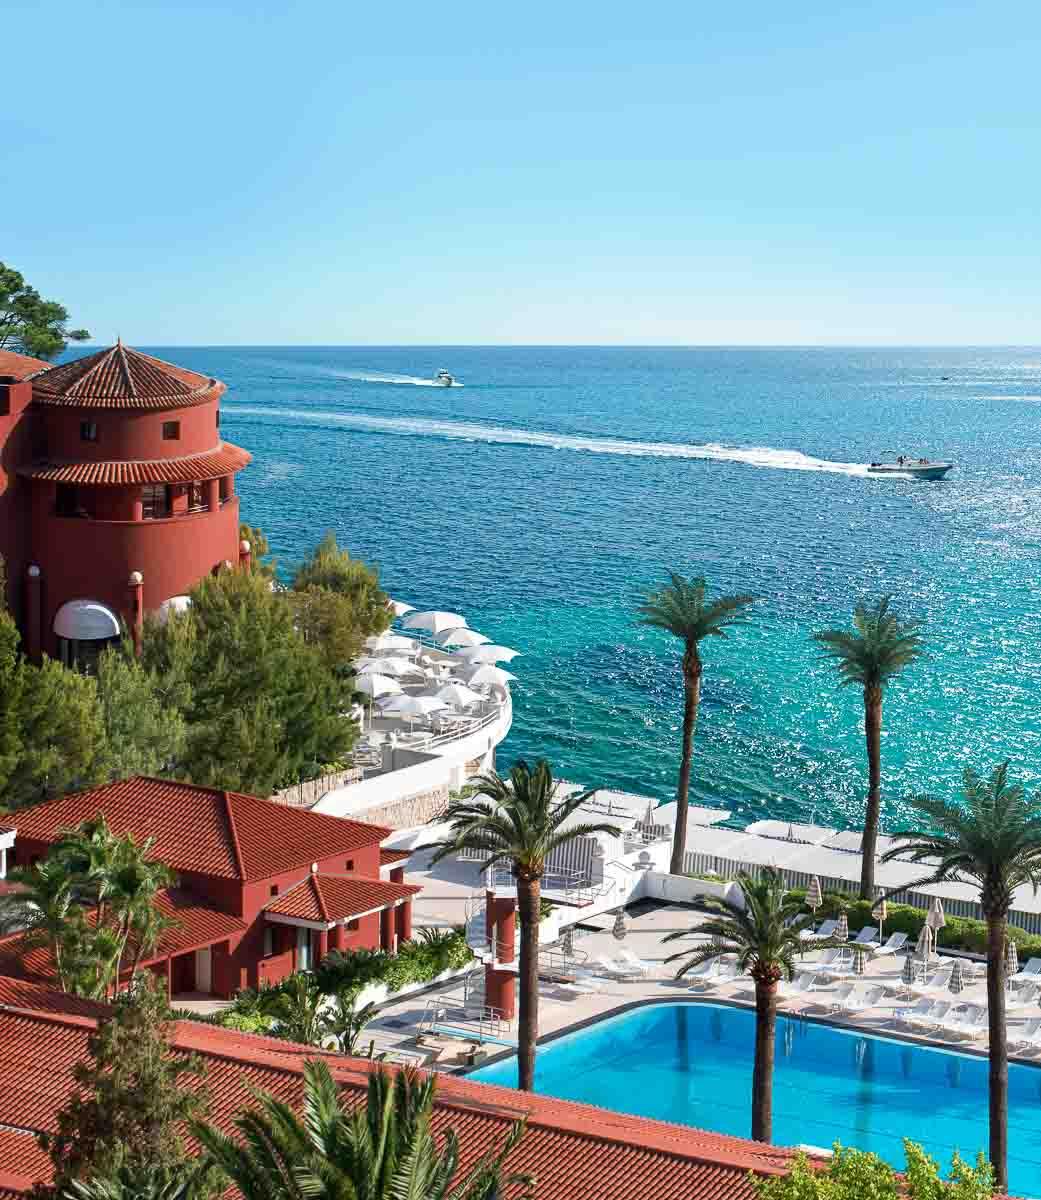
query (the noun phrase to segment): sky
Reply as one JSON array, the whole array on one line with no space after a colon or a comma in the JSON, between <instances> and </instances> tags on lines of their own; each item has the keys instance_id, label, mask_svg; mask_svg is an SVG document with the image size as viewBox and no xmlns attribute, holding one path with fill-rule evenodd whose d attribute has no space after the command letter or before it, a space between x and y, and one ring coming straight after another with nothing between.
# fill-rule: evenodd
<instances>
[{"instance_id":1,"label":"sky","mask_svg":"<svg viewBox=\"0 0 1041 1200\"><path fill-rule=\"evenodd\" d=\"M296 344L1032 344L1040 342L1041 284L1041 5L1031 2L703 3L526 0L522 3L162 3L54 2L44 7L7 0L2 23L7 101L0 112L0 256L101 340L153 345Z\"/></svg>"}]
</instances>

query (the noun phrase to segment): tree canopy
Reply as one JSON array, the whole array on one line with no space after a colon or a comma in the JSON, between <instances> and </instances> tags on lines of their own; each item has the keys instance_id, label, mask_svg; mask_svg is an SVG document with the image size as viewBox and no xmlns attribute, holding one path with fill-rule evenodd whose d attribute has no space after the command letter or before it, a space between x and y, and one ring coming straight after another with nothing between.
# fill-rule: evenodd
<instances>
[{"instance_id":1,"label":"tree canopy","mask_svg":"<svg viewBox=\"0 0 1041 1200\"><path fill-rule=\"evenodd\" d=\"M0 349L11 350L44 359L50 359L63 351L69 341L85 341L91 336L86 329L67 329L68 312L60 303L44 300L38 291L27 284L20 272L0 262Z\"/></svg>"}]
</instances>

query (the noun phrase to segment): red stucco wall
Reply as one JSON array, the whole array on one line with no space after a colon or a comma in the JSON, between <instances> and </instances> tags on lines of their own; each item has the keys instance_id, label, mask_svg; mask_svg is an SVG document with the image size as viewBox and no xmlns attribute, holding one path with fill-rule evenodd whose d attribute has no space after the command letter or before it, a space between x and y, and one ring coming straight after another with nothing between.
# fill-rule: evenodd
<instances>
[{"instance_id":1,"label":"red stucco wall","mask_svg":"<svg viewBox=\"0 0 1041 1200\"><path fill-rule=\"evenodd\" d=\"M22 581L27 563L29 492L29 484L16 474L17 467L30 460L33 453L33 413L26 410L32 399L31 383L0 383L0 553L5 563L8 586L7 607L20 620L22 601Z\"/></svg>"},{"instance_id":2,"label":"red stucco wall","mask_svg":"<svg viewBox=\"0 0 1041 1200\"><path fill-rule=\"evenodd\" d=\"M202 405L168 410L137 411L63 407L46 408L41 411L46 447L44 456L55 461L148 460L179 457L215 450L220 440L217 422L218 402L214 399ZM171 421L180 422L180 439L168 440L162 438L163 423ZM84 420L96 424L98 437L94 442L81 439L81 424Z\"/></svg>"}]
</instances>

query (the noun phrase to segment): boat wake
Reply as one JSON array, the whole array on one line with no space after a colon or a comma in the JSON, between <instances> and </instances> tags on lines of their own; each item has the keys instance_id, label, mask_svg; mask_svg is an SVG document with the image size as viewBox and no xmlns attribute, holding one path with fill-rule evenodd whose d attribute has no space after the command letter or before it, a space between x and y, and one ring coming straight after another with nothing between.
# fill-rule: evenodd
<instances>
[{"instance_id":1,"label":"boat wake","mask_svg":"<svg viewBox=\"0 0 1041 1200\"><path fill-rule=\"evenodd\" d=\"M715 443L691 444L640 441L614 438L570 435L464 422L407 417L395 418L348 412L273 409L225 403L223 409L227 414L266 418L282 423L287 421L407 436L536 447L553 450L612 455L735 462L762 468L868 476L864 464L846 463L812 457L799 451L762 447L738 447Z\"/></svg>"},{"instance_id":2,"label":"boat wake","mask_svg":"<svg viewBox=\"0 0 1041 1200\"><path fill-rule=\"evenodd\" d=\"M433 379L399 374L387 373L381 374L366 372L338 372L334 372L339 377L361 382L428 387L444 387L449 386L455 388L464 387L462 383L455 381L448 385L440 383Z\"/></svg>"}]
</instances>

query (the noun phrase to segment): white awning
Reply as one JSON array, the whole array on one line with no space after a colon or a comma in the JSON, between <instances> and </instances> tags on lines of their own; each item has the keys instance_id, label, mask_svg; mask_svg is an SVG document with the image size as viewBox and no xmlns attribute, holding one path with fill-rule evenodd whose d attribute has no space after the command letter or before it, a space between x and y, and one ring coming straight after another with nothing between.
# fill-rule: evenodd
<instances>
[{"instance_id":1,"label":"white awning","mask_svg":"<svg viewBox=\"0 0 1041 1200\"><path fill-rule=\"evenodd\" d=\"M119 618L107 607L98 601L82 599L67 602L59 608L54 620L53 630L56 635L67 639L84 641L99 640L119 637L121 633Z\"/></svg>"}]
</instances>

